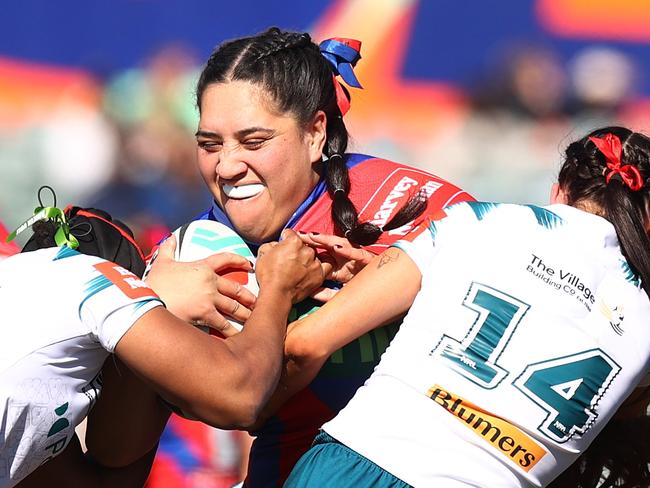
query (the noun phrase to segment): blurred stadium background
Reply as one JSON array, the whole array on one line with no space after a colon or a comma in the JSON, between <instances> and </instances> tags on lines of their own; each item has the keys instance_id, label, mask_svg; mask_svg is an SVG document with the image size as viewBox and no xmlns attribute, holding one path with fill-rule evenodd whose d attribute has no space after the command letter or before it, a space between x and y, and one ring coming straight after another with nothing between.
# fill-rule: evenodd
<instances>
[{"instance_id":1,"label":"blurred stadium background","mask_svg":"<svg viewBox=\"0 0 650 488\"><path fill-rule=\"evenodd\" d=\"M513 0L494 2L479 0L308 0L225 2L202 0L114 0L107 2L24 0L3 4L0 37L0 218L12 229L34 211L37 190L43 183L55 187L60 205L71 202L102 207L131 224L145 248L207 206L210 200L199 180L194 161L194 134L198 118L193 98L195 78L213 47L225 39L256 33L272 25L311 32L316 40L336 36L362 39L362 58L356 71L365 90L353 90L352 109L346 117L354 151L374 154L426 168L464 187L479 198L544 204L561 158L561 148L593 127L617 122L645 132L650 131L650 0ZM222 487L237 478L244 437L206 429L174 418L162 444L151 487Z\"/></svg>"}]
</instances>

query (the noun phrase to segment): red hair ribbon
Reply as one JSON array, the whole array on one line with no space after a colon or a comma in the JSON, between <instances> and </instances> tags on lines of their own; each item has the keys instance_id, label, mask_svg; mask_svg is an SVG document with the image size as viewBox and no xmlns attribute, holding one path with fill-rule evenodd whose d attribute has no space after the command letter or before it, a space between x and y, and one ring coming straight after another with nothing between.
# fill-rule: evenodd
<instances>
[{"instance_id":1,"label":"red hair ribbon","mask_svg":"<svg viewBox=\"0 0 650 488\"><path fill-rule=\"evenodd\" d=\"M322 41L319 46L321 53L331 65L333 73L333 80L336 96L337 104L342 115L346 114L350 107L350 101L349 97L336 77L339 76L350 86L358 88L362 87L355 75L353 69L357 62L361 57L360 52L361 46L361 42L357 40L344 38L333 38Z\"/></svg>"},{"instance_id":2,"label":"red hair ribbon","mask_svg":"<svg viewBox=\"0 0 650 488\"><path fill-rule=\"evenodd\" d=\"M341 116L343 116L349 111L351 104L350 100L346 94L342 86L333 73L332 77L335 90L337 105L341 113Z\"/></svg>"},{"instance_id":3,"label":"red hair ribbon","mask_svg":"<svg viewBox=\"0 0 650 488\"><path fill-rule=\"evenodd\" d=\"M606 183L608 184L613 176L618 174L625 185L626 185L633 191L638 191L643 187L644 181L637 167L629 164L621 166L622 145L620 140L615 134L607 133L603 138L593 137L589 137L589 140L594 143L606 159L606 163L609 170L606 175Z\"/></svg>"}]
</instances>

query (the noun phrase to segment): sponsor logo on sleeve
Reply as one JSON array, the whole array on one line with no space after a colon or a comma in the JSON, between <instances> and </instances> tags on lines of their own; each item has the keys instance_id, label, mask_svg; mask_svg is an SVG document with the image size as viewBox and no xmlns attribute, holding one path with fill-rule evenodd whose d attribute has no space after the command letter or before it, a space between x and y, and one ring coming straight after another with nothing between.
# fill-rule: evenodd
<instances>
[{"instance_id":1,"label":"sponsor logo on sleeve","mask_svg":"<svg viewBox=\"0 0 650 488\"><path fill-rule=\"evenodd\" d=\"M437 385L433 385L426 395L464 424L469 429L487 442L509 461L525 472L529 472L546 454L546 450L525 433L505 420L488 413L464 399L445 390Z\"/></svg>"},{"instance_id":2,"label":"sponsor logo on sleeve","mask_svg":"<svg viewBox=\"0 0 650 488\"><path fill-rule=\"evenodd\" d=\"M145 297L158 298L155 292L144 282L134 274L120 266L114 263L105 261L97 264L94 267L112 283L116 286L128 297L132 299L144 298Z\"/></svg>"},{"instance_id":3,"label":"sponsor logo on sleeve","mask_svg":"<svg viewBox=\"0 0 650 488\"><path fill-rule=\"evenodd\" d=\"M430 174L412 169L400 168L389 175L378 188L359 213L361 220L368 220L379 227L383 227L411 197L418 193L422 194L425 198L430 199L438 190L444 186L444 182L433 180ZM413 229L413 221L399 228L389 231L390 236L405 236ZM437 207L443 206L435 202Z\"/></svg>"}]
</instances>

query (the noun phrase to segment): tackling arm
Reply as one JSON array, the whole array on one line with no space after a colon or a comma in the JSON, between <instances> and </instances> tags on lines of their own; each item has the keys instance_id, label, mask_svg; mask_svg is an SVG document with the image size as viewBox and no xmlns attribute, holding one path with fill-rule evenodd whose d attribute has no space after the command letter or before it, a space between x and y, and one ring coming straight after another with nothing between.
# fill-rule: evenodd
<instances>
[{"instance_id":1,"label":"tackling arm","mask_svg":"<svg viewBox=\"0 0 650 488\"><path fill-rule=\"evenodd\" d=\"M292 303L303 298L323 282L323 270L312 249L304 245L292 231L285 231L282 242L261 246L256 271L261 290L256 304L242 332L222 341L210 337L177 318L162 307L157 307L144 314L117 344L116 353L129 367L146 380L166 399L183 410L216 427L227 428L247 427L254 421L276 385L280 374L286 322Z\"/></svg>"},{"instance_id":2,"label":"tackling arm","mask_svg":"<svg viewBox=\"0 0 650 488\"><path fill-rule=\"evenodd\" d=\"M398 248L390 248L375 258L349 282L328 302L315 312L289 326L285 346L285 363L280 383L256 424L258 425L275 412L284 402L311 382L329 356L340 348L373 329L393 321L405 313L411 305L420 287L421 275L418 268L408 255Z\"/></svg>"}]
</instances>

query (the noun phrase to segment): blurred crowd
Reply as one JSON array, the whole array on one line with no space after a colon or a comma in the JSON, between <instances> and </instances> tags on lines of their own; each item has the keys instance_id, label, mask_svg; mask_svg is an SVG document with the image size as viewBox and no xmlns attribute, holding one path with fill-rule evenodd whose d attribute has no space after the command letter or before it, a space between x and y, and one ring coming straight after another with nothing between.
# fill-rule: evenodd
<instances>
[{"instance_id":1,"label":"blurred crowd","mask_svg":"<svg viewBox=\"0 0 650 488\"><path fill-rule=\"evenodd\" d=\"M81 104L62 93L61 101L33 121L4 128L0 100L0 214L10 228L27 218L37 203L36 191L42 183L55 187L60 203L73 202L103 208L125 220L136 232L138 240L146 250L172 229L187 221L209 205L210 198L200 181L195 163L195 134L198 118L193 89L202 63L190 50L173 44L158 51L143 66L112 74L99 81L96 102ZM501 48L482 73L474 73L448 126L415 145L391 138L390 133L378 139L364 138L363 132L353 134L354 149L424 167L464 187L480 199L546 204L546 193L560 159L559 148L591 128L619 122L644 132L650 105L638 97L639 71L634 61L623 52L606 46L588 46L567 61L545 46L529 44Z\"/></svg>"},{"instance_id":2,"label":"blurred crowd","mask_svg":"<svg viewBox=\"0 0 650 488\"><path fill-rule=\"evenodd\" d=\"M82 104L62 92L59 101L28 122L7 123L8 109L0 104L0 215L10 229L30 216L37 202L37 190L43 183L55 188L60 206L69 202L102 208L130 224L146 252L172 229L190 220L211 203L196 169L194 133L199 119L193 94L201 63L192 52L180 46L170 46L160 50L142 66L96 80L98 91ZM559 148L596 126L619 123L648 133L650 104L638 96L639 74L635 61L622 52L606 46L589 46L567 61L545 46L525 45L503 49L467 87L452 124L418 144L408 146L387 136L378 141L355 134L354 150L421 166L460 185L480 199L546 204L547 192L560 160ZM250 438L243 434L218 431L174 417L161 442L158 460L151 476L150 488L220 488L240 479Z\"/></svg>"},{"instance_id":3,"label":"blurred crowd","mask_svg":"<svg viewBox=\"0 0 650 488\"><path fill-rule=\"evenodd\" d=\"M622 124L646 133L650 128L650 104L639 93L641 71L636 61L624 52L605 45L589 45L567 60L547 46L536 44L513 44L495 51L493 58L486 60L484 68L472 73L464 89L465 103L458 107L459 114L449 114L450 123L422 142L406 146L384 141L360 141L371 146L369 152L424 167L464 188L481 200L544 204L548 202L548 189L555 178L561 159L561 149L593 128L610 124Z\"/></svg>"},{"instance_id":4,"label":"blurred crowd","mask_svg":"<svg viewBox=\"0 0 650 488\"><path fill-rule=\"evenodd\" d=\"M102 208L123 219L133 228L140 243L147 250L174 228L191 219L210 203L210 198L200 180L194 163L195 155L194 135L199 117L194 102L194 86L199 70L198 63L193 54L180 46L169 46L155 54L144 66L116 73L99 84L95 103L81 103L61 93L61 103L54 104L54 110L26 123L0 131L0 180L2 184L0 212L8 226L14 226L29 216L37 203L36 191L41 184L48 184L56 190L59 205L71 202Z\"/></svg>"}]
</instances>

